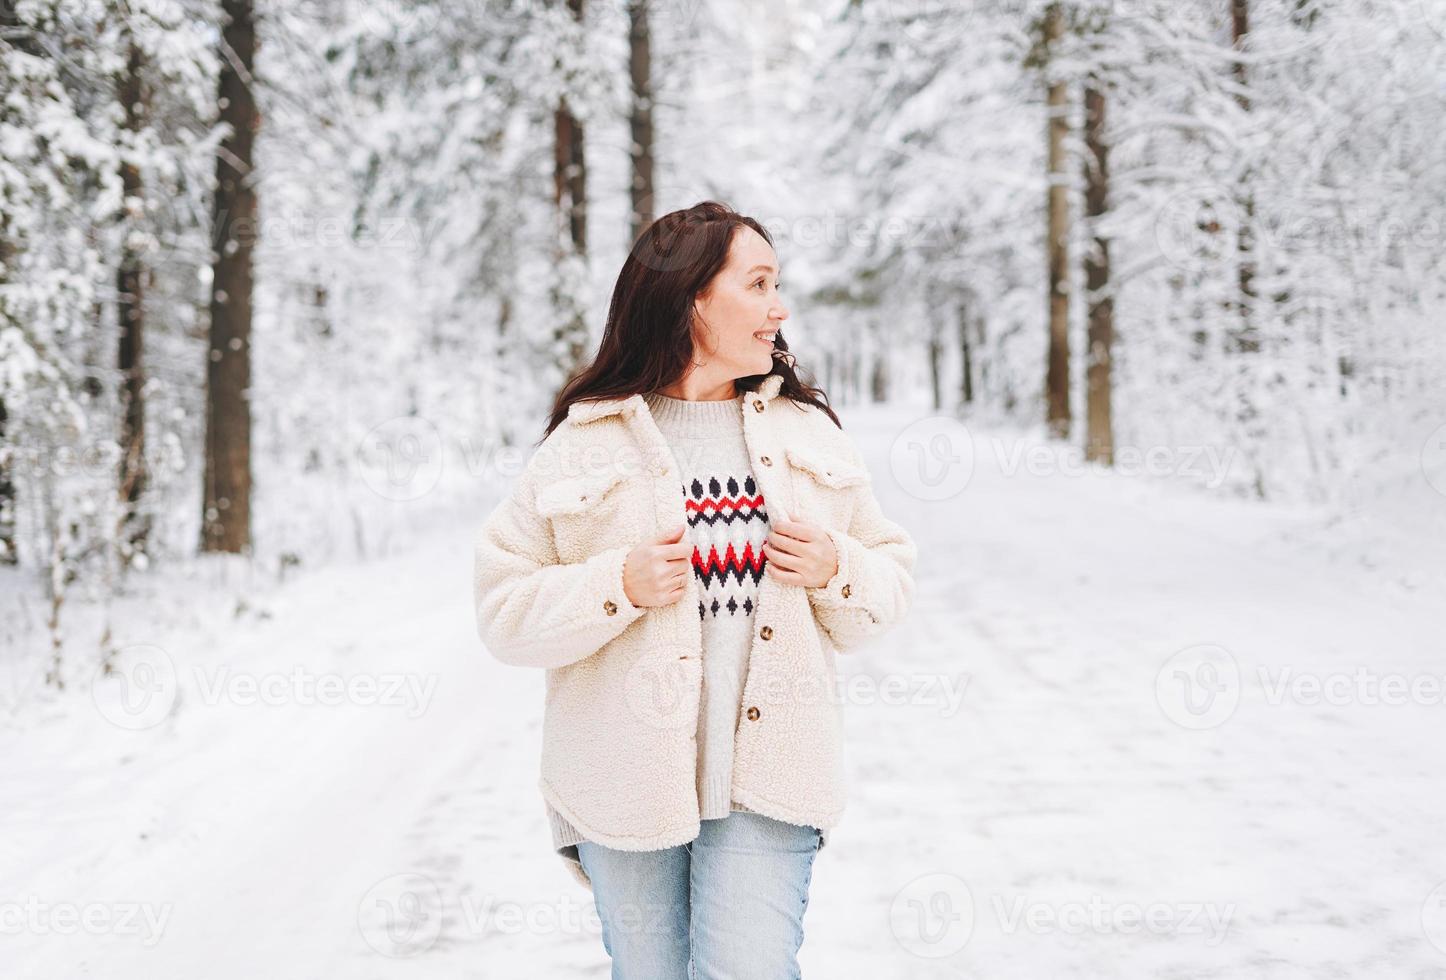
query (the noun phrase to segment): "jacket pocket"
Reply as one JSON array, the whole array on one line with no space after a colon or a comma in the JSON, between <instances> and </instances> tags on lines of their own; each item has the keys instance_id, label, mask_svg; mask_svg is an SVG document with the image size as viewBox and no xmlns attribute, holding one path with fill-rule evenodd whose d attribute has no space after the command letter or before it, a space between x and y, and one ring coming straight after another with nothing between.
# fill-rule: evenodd
<instances>
[{"instance_id":1,"label":"jacket pocket","mask_svg":"<svg viewBox=\"0 0 1446 980\"><path fill-rule=\"evenodd\" d=\"M557 480L538 490L535 499L536 513L548 522L552 530L554 546L559 559L564 562L583 561L602 550L623 543L629 525L625 511L627 475L615 469Z\"/></svg>"},{"instance_id":2,"label":"jacket pocket","mask_svg":"<svg viewBox=\"0 0 1446 980\"><path fill-rule=\"evenodd\" d=\"M847 530L855 507L855 495L871 481L867 470L840 455L812 446L788 447L786 454L791 467L796 505L800 512L793 517L808 517L830 529Z\"/></svg>"},{"instance_id":3,"label":"jacket pocket","mask_svg":"<svg viewBox=\"0 0 1446 980\"><path fill-rule=\"evenodd\" d=\"M583 513L599 505L627 475L614 469L598 473L558 480L539 490L536 495L535 502L537 513L544 517Z\"/></svg>"},{"instance_id":4,"label":"jacket pocket","mask_svg":"<svg viewBox=\"0 0 1446 980\"><path fill-rule=\"evenodd\" d=\"M867 470L849 461L813 447L800 447L790 447L785 451L790 464L823 486L832 489L843 489L864 485L871 480Z\"/></svg>"}]
</instances>

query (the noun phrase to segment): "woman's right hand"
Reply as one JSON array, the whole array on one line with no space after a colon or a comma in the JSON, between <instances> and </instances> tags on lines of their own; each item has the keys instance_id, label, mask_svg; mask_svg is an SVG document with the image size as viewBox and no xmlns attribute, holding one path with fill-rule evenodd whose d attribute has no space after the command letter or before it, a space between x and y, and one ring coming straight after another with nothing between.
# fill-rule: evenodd
<instances>
[{"instance_id":1,"label":"woman's right hand","mask_svg":"<svg viewBox=\"0 0 1446 980\"><path fill-rule=\"evenodd\" d=\"M684 596L688 579L692 572L693 544L684 537L687 527L686 522L649 543L639 545L631 550L625 558L623 574L624 591L628 600L636 607L653 607L671 604Z\"/></svg>"}]
</instances>

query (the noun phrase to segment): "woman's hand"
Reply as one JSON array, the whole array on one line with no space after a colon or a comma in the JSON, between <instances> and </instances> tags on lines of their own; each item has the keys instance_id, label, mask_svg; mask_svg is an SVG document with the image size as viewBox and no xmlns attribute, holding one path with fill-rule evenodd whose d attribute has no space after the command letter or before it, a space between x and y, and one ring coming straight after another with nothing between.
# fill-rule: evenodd
<instances>
[{"instance_id":1,"label":"woman's hand","mask_svg":"<svg viewBox=\"0 0 1446 980\"><path fill-rule=\"evenodd\" d=\"M685 594L688 578L692 573L693 543L685 538L686 523L662 535L653 542L639 545L631 550L625 558L623 574L624 592L628 600L637 608L667 605L677 601Z\"/></svg>"},{"instance_id":2,"label":"woman's hand","mask_svg":"<svg viewBox=\"0 0 1446 980\"><path fill-rule=\"evenodd\" d=\"M766 560L765 571L781 583L817 588L824 585L838 572L838 558L835 546L823 526L808 521L779 518L771 521L773 529L767 537L763 549Z\"/></svg>"}]
</instances>

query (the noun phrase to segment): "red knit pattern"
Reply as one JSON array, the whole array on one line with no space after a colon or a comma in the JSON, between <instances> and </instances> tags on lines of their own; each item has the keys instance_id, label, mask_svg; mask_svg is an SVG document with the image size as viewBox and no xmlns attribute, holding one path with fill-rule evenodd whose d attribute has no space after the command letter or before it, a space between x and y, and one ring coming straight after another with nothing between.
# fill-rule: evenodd
<instances>
[{"instance_id":1,"label":"red knit pattern","mask_svg":"<svg viewBox=\"0 0 1446 980\"><path fill-rule=\"evenodd\" d=\"M751 542L746 544L742 556L738 555L731 543L727 548L726 554L720 559L716 548L711 548L706 561L695 546L693 551L692 564L694 571L706 586L714 575L724 578L731 576L741 583L745 572L751 574L755 583L761 579L767 559L761 552L755 554Z\"/></svg>"},{"instance_id":2,"label":"red knit pattern","mask_svg":"<svg viewBox=\"0 0 1446 980\"><path fill-rule=\"evenodd\" d=\"M764 499L750 473L741 480L730 476L693 479L685 488L685 513L695 541L691 561L693 571L707 593L700 602L700 615L743 612L751 613L754 607L753 594L762 578L767 559L762 549L768 523Z\"/></svg>"}]
</instances>

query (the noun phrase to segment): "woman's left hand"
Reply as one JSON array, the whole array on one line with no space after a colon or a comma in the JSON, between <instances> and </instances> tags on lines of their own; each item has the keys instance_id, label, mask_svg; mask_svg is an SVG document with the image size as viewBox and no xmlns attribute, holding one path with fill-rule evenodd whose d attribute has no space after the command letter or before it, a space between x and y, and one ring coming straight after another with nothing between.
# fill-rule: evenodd
<instances>
[{"instance_id":1,"label":"woman's left hand","mask_svg":"<svg viewBox=\"0 0 1446 980\"><path fill-rule=\"evenodd\" d=\"M771 522L773 527L764 544L763 553L766 558L765 571L782 583L816 588L824 585L838 572L838 552L823 526L804 520L777 519Z\"/></svg>"}]
</instances>

